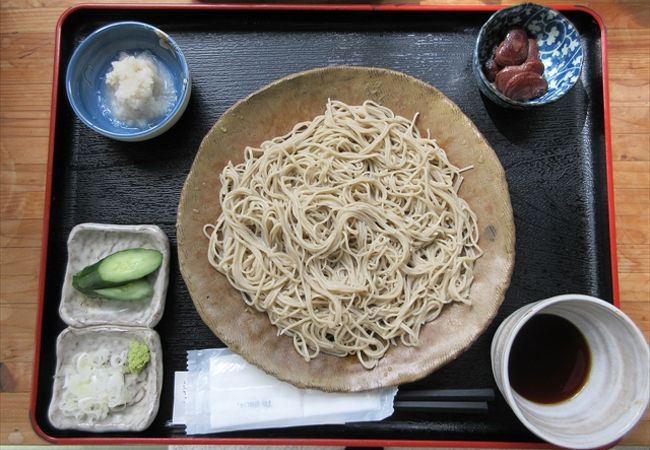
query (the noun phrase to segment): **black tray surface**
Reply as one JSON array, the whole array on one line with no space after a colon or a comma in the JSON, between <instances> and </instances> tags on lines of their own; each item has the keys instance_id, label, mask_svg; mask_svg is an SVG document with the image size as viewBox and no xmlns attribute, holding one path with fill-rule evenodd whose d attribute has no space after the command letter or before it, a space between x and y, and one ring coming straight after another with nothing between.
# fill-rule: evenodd
<instances>
[{"instance_id":1,"label":"black tray surface","mask_svg":"<svg viewBox=\"0 0 650 450\"><path fill-rule=\"evenodd\" d=\"M499 109L480 93L471 72L471 56L478 30L492 12L485 11L339 11L94 9L81 9L70 14L62 25L46 279L35 420L42 430L53 438L120 437L168 439L186 437L183 430L166 426L172 415L174 372L186 369L186 350L224 346L199 318L182 279L177 262L175 224L180 192L202 138L229 106L284 75L312 68L341 64L382 67L401 71L432 84L456 103L477 126L495 150L506 171L516 223L516 262L511 284L497 318L472 347L459 358L428 377L400 388L495 388L488 355L492 336L503 319L524 304L561 293L585 293L613 302L609 232L600 27L590 14L578 10L565 13L581 33L585 56L582 76L577 85L559 102L530 112ZM158 224L171 241L172 260L165 314L156 328L161 337L164 355L164 379L159 414L150 428L142 433L95 434L57 430L48 423L47 414L55 368L55 340L65 326L57 314L66 263L66 238L74 225L84 222L124 224ZM159 27L173 36L184 52L192 71L193 90L189 106L180 121L161 137L141 143L122 143L100 136L83 125L73 113L65 95L64 76L71 53L83 38L102 25L121 20L140 20ZM498 393L485 416L399 412L381 422L225 433L209 437L386 439L539 442L521 425Z\"/></svg>"}]
</instances>

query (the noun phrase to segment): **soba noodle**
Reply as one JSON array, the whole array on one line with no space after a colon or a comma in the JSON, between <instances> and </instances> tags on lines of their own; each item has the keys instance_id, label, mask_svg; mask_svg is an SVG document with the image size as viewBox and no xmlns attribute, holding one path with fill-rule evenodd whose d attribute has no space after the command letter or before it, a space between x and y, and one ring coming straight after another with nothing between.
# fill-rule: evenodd
<instances>
[{"instance_id":1,"label":"soba noodle","mask_svg":"<svg viewBox=\"0 0 650 450\"><path fill-rule=\"evenodd\" d=\"M325 114L295 126L289 134L266 141L258 148L247 147L243 164L229 164L222 170L220 198L222 212L215 224L206 225L203 232L210 238L208 261L240 291L245 303L266 314L279 333L291 336L296 350L308 361L322 352L338 356L356 355L365 368L373 369L392 345L416 346L422 326L438 317L446 303L457 302L469 304L474 262L481 254L476 216L458 194L463 172L448 161L445 153L431 137L421 136L413 121L396 115L389 109L368 100L358 107L335 101L327 102Z\"/></svg>"}]
</instances>

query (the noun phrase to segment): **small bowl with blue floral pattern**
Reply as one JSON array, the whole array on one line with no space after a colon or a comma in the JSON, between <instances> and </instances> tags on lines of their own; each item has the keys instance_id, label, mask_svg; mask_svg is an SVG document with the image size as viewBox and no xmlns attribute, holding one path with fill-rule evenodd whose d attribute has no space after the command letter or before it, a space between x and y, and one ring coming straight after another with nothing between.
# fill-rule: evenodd
<instances>
[{"instance_id":1,"label":"small bowl with blue floral pattern","mask_svg":"<svg viewBox=\"0 0 650 450\"><path fill-rule=\"evenodd\" d=\"M474 50L472 67L480 89L483 94L499 106L514 109L528 109L552 103L564 96L576 83L580 77L583 60L583 51L579 33L571 22L556 10L538 4L526 3L499 10L493 14L480 30ZM486 68L486 62L495 55L495 51L506 38L508 32L514 29L523 29L530 39L536 41L539 61L543 64L541 75L546 82L546 90L541 95L525 100L514 100L499 90L495 82L489 80ZM499 65L496 70L503 70Z\"/></svg>"}]
</instances>

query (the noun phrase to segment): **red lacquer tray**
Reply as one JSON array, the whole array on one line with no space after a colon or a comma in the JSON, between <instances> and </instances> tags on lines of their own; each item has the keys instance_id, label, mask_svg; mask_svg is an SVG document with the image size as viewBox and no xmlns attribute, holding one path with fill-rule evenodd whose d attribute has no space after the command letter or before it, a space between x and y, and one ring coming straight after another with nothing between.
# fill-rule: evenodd
<instances>
[{"instance_id":1,"label":"red lacquer tray","mask_svg":"<svg viewBox=\"0 0 650 450\"><path fill-rule=\"evenodd\" d=\"M601 20L586 8L557 6L579 29L585 54L582 76L577 85L558 103L529 112L502 110L480 94L471 72L471 55L479 28L498 7L486 6L218 4L193 5L80 5L66 12L57 25L50 145L31 416L35 430L45 439L62 444L302 444L376 446L535 447L544 445L521 425L498 393L486 415L399 412L380 422L237 432L204 436L187 436L182 429L168 426L172 413L174 371L185 370L186 350L223 346L198 317L176 263L176 212L180 191L202 138L225 110L248 94L285 75L313 68L340 64L383 67L405 72L437 87L469 116L494 148L506 170L517 230L516 261L510 289L495 321L467 352L430 376L399 389L496 388L490 369L489 344L496 328L505 317L524 304L561 293L574 292L594 295L618 305L612 188L605 29ZM161 336L165 371L159 414L149 430L139 433L94 434L53 428L47 418L56 361L54 350L56 338L65 326L57 315L66 261L66 238L74 225L84 222L129 224L148 223L158 224L170 238L173 258L165 314L156 329ZM85 127L74 115L65 97L64 74L72 51L86 35L104 24L125 20L149 22L169 33L183 49L193 74L193 93L187 110L179 122L160 138L140 143L122 143L104 138Z\"/></svg>"}]
</instances>

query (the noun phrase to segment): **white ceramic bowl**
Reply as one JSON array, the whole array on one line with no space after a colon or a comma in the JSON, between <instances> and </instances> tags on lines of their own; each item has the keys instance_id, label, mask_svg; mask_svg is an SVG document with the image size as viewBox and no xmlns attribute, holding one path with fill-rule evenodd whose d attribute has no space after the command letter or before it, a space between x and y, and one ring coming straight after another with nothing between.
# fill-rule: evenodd
<instances>
[{"instance_id":1,"label":"white ceramic bowl","mask_svg":"<svg viewBox=\"0 0 650 450\"><path fill-rule=\"evenodd\" d=\"M614 306L599 299L585 295L569 294L546 299L522 307L510 316L500 325L493 339L491 349L492 368L497 385L509 405L522 423L531 431L548 442L563 447L577 449L587 449L607 446L615 442L628 432L641 418L648 405L650 393L650 353L643 334L625 314ZM541 313L561 316L574 324L586 339L591 355L591 369L585 384L575 396L562 402L550 404L535 403L521 396L511 387L508 372L510 351L519 331L532 317Z\"/></svg>"}]
</instances>

